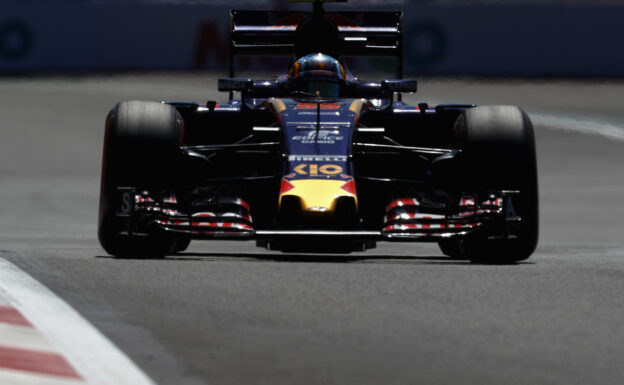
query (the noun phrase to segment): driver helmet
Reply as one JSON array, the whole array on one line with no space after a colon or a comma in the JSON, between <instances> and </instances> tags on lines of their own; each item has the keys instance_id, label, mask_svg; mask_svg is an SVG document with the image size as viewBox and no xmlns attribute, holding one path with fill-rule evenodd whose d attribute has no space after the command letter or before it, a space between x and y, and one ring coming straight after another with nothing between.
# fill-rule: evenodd
<instances>
[{"instance_id":1,"label":"driver helmet","mask_svg":"<svg viewBox=\"0 0 624 385\"><path fill-rule=\"evenodd\" d=\"M337 60L330 56L321 53L305 55L295 62L289 73L293 83L294 90L309 93L315 95L318 91L321 97L339 97L341 87L345 80L345 72L343 67Z\"/></svg>"}]
</instances>

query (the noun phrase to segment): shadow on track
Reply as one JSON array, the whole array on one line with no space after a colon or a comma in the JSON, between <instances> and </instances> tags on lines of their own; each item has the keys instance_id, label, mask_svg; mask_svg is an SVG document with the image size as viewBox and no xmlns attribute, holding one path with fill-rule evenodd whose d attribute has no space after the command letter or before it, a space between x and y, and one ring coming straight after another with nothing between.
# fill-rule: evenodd
<instances>
[{"instance_id":1,"label":"shadow on track","mask_svg":"<svg viewBox=\"0 0 624 385\"><path fill-rule=\"evenodd\" d=\"M417 257L410 257L387 255L365 255L321 254L273 253L183 253L181 254L167 257L167 259L181 260L208 259L218 259L225 258L254 260L262 262L301 263L334 263L338 264L355 263L418 263L432 261L451 261L451 259L437 256ZM451 262L464 262L462 261L453 261Z\"/></svg>"},{"instance_id":2,"label":"shadow on track","mask_svg":"<svg viewBox=\"0 0 624 385\"><path fill-rule=\"evenodd\" d=\"M131 260L169 261L194 262L213 262L233 260L253 262L301 263L332 264L383 264L438 265L483 266L506 266L529 265L535 264L532 262L523 262L511 264L486 264L472 263L467 260L460 260L442 256L408 256L386 255L368 255L364 256L360 255L327 254L259 253L230 253L216 252L208 253L187 252L160 258L149 259L141 258L123 258ZM101 255L94 258L109 259L119 259L114 257Z\"/></svg>"}]
</instances>

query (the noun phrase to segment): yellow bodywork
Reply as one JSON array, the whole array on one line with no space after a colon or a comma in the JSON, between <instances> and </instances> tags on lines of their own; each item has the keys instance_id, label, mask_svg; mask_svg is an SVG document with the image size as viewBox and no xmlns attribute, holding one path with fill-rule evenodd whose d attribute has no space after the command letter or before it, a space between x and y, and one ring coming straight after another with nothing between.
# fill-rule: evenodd
<instances>
[{"instance_id":1,"label":"yellow bodywork","mask_svg":"<svg viewBox=\"0 0 624 385\"><path fill-rule=\"evenodd\" d=\"M353 101L349 109L352 112L359 118L360 114L361 114L362 108L366 102L366 99L358 99Z\"/></svg>"},{"instance_id":2,"label":"yellow bodywork","mask_svg":"<svg viewBox=\"0 0 624 385\"><path fill-rule=\"evenodd\" d=\"M350 197L354 199L357 209L357 197L341 188L346 182L342 180L314 179L305 179L301 180L290 180L289 182L294 188L280 195L279 202L281 208L282 198L286 196L294 196L299 198L301 205L301 212L310 214L314 213L318 214L323 213L333 214L335 212L337 199L341 197Z\"/></svg>"},{"instance_id":3,"label":"yellow bodywork","mask_svg":"<svg viewBox=\"0 0 624 385\"><path fill-rule=\"evenodd\" d=\"M268 103L273 106L274 111L278 114L279 114L285 110L286 110L286 107L284 103L281 99L273 98L271 98L267 100Z\"/></svg>"}]
</instances>

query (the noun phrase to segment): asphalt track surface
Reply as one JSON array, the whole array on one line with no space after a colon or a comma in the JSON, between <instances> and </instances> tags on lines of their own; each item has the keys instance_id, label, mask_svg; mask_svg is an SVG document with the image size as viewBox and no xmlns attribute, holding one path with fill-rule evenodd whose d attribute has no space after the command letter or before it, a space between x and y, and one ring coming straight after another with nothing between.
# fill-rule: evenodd
<instances>
[{"instance_id":1,"label":"asphalt track surface","mask_svg":"<svg viewBox=\"0 0 624 385\"><path fill-rule=\"evenodd\" d=\"M96 241L96 222L104 116L118 100L204 100L217 98L215 77L199 74L131 75L0 79L0 250L0 256L12 261L63 298L126 353L159 384L620 384L624 375L624 169L624 140L618 127L624 127L624 83L489 81L425 79L413 101L521 105L535 120L540 178L541 236L538 250L528 262L510 266L486 266L448 260L432 245L406 244L380 244L376 250L345 256L286 255L257 249L252 242L194 242L187 253L164 260L120 260L107 257Z\"/></svg>"}]
</instances>

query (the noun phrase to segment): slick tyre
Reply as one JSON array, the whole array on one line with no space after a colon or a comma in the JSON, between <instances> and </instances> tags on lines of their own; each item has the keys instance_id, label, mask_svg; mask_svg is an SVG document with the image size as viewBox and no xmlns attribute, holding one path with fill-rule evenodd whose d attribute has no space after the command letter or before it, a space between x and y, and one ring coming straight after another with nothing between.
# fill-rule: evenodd
<instances>
[{"instance_id":1,"label":"slick tyre","mask_svg":"<svg viewBox=\"0 0 624 385\"><path fill-rule=\"evenodd\" d=\"M438 242L439 247L443 254L452 258L453 259L461 260L465 258L462 250L461 241L453 239L451 240L443 240Z\"/></svg>"},{"instance_id":2,"label":"slick tyre","mask_svg":"<svg viewBox=\"0 0 624 385\"><path fill-rule=\"evenodd\" d=\"M156 189L176 185L176 171L179 167L179 147L182 143L183 125L182 118L175 108L169 105L155 102L130 101L117 104L107 116L104 143L98 230L98 238L105 251L113 256L127 258L159 258L185 247L184 242L177 241L175 237L155 231L140 235L129 235L128 229L132 225L127 218L120 218L116 215L122 202L117 191L118 187L136 187L140 189ZM133 198L128 197L126 204L133 204Z\"/></svg>"},{"instance_id":3,"label":"slick tyre","mask_svg":"<svg viewBox=\"0 0 624 385\"><path fill-rule=\"evenodd\" d=\"M496 190L517 190L521 193L511 198L516 215L522 218L517 238L493 239L480 235L465 238L459 245L459 249L465 258L481 263L512 263L527 259L535 250L538 240L538 189L536 156L533 126L527 114L519 108L512 106L484 106L468 109L459 116L454 126L454 134L457 148L463 150L464 163L462 184L473 191Z\"/></svg>"},{"instance_id":4,"label":"slick tyre","mask_svg":"<svg viewBox=\"0 0 624 385\"><path fill-rule=\"evenodd\" d=\"M191 238L176 238L174 246L172 250L172 254L176 254L185 251L189 246L191 242Z\"/></svg>"}]
</instances>

